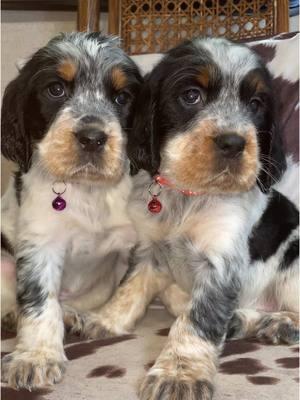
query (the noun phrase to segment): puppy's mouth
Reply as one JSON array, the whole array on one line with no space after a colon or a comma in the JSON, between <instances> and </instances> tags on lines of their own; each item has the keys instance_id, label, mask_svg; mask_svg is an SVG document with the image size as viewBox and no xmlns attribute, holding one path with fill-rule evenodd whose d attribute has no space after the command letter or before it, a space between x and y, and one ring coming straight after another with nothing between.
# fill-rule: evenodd
<instances>
[{"instance_id":1,"label":"puppy's mouth","mask_svg":"<svg viewBox=\"0 0 300 400\"><path fill-rule=\"evenodd\" d=\"M235 168L231 168L228 166L222 170L222 171L210 174L209 173L204 175L200 172L199 176L195 171L194 179L186 181L182 179L178 175L175 177L170 170L169 172L164 172L165 176L171 181L178 190L185 192L191 191L196 193L207 194L212 194L235 193L248 191L252 188L256 181L257 175L254 173L249 176L244 176L238 173Z\"/></svg>"},{"instance_id":2,"label":"puppy's mouth","mask_svg":"<svg viewBox=\"0 0 300 400\"><path fill-rule=\"evenodd\" d=\"M243 192L247 191L251 189L255 183L256 179L256 175L254 172L246 175L243 175L240 170L243 168L241 164L235 165L229 165L220 172L213 175L207 179L201 182L199 182L201 187L203 187L210 193L232 193Z\"/></svg>"},{"instance_id":3,"label":"puppy's mouth","mask_svg":"<svg viewBox=\"0 0 300 400\"><path fill-rule=\"evenodd\" d=\"M91 162L89 162L85 164L78 167L76 167L69 172L70 177L85 177L94 176L94 177L98 176L102 174L101 169L95 165Z\"/></svg>"}]
</instances>

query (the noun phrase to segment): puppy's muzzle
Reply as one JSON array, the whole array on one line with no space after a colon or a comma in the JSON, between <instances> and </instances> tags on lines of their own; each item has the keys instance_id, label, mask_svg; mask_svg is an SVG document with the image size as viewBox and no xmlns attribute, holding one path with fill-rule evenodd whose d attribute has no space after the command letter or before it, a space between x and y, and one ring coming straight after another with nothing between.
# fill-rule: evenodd
<instances>
[{"instance_id":1,"label":"puppy's muzzle","mask_svg":"<svg viewBox=\"0 0 300 400\"><path fill-rule=\"evenodd\" d=\"M242 136L232 133L229 134L223 134L218 136L214 138L214 141L218 151L222 157L227 158L235 158L242 155L243 152L245 148L246 142L246 141Z\"/></svg>"}]
</instances>

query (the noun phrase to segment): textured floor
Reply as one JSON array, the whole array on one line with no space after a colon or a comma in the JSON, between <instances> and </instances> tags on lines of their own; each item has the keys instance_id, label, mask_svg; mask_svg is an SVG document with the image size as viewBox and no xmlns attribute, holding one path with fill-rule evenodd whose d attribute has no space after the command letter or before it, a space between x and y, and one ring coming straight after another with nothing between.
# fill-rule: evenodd
<instances>
[{"instance_id":1,"label":"textured floor","mask_svg":"<svg viewBox=\"0 0 300 400\"><path fill-rule=\"evenodd\" d=\"M32 393L25 391L16 391L2 386L2 400L137 400L136 391L140 380L158 355L166 340L168 329L174 320L161 308L152 308L141 322L134 334L111 339L88 341L80 341L76 338L72 337L67 338L65 347L69 362L64 380L53 388ZM298 398L299 388L299 346L276 346L264 345L249 341L237 341L227 343L220 362L220 371L217 378L217 388L214 400L294 400ZM3 332L2 341L2 353L12 350L16 339Z\"/></svg>"}]
</instances>

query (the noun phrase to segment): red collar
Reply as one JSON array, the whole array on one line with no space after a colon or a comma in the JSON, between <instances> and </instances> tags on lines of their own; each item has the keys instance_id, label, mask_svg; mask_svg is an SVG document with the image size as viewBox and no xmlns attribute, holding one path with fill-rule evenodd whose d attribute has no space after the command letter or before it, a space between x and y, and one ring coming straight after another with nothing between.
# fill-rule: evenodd
<instances>
[{"instance_id":1,"label":"red collar","mask_svg":"<svg viewBox=\"0 0 300 400\"><path fill-rule=\"evenodd\" d=\"M171 188L176 190L187 196L196 196L203 195L204 193L192 191L193 190L183 189L179 189L167 179L161 176L162 175L157 175L153 177L155 178L154 179L157 184L163 187L163 186Z\"/></svg>"}]
</instances>

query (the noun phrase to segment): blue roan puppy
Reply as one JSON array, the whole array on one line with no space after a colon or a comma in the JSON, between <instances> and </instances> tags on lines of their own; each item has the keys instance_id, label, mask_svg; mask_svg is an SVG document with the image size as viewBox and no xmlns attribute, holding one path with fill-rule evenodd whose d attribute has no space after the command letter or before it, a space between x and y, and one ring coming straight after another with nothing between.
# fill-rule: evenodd
<instances>
[{"instance_id":1,"label":"blue roan puppy","mask_svg":"<svg viewBox=\"0 0 300 400\"><path fill-rule=\"evenodd\" d=\"M18 308L19 314L17 344L14 352L4 357L2 363L2 379L12 387L33 389L57 382L62 378L66 360L63 347L64 330L61 303L70 305L81 310L91 310L103 304L111 295L126 272L130 248L135 244L136 234L128 217L127 206L128 197L132 186L129 174L129 164L126 154L127 132L131 127L132 113L137 92L142 80L137 68L130 58L119 48L116 39L96 33L73 33L59 36L50 41L47 46L37 51L21 70L17 78L8 85L4 95L2 111L2 154L18 164L19 168L2 200L2 315ZM17 286L15 282L15 263L16 268Z\"/></svg>"},{"instance_id":2,"label":"blue roan puppy","mask_svg":"<svg viewBox=\"0 0 300 400\"><path fill-rule=\"evenodd\" d=\"M298 322L298 210L294 203L298 194L298 167L290 165L287 170L275 117L276 111L270 76L259 58L246 46L232 43L224 39L203 38L187 42L169 51L148 77L142 89L128 149L135 169L145 169L137 174L130 204L131 214L137 227L139 243L128 275L111 300L96 314L81 315L76 328L88 337L126 333L144 313L149 302L158 294L173 313L180 314L171 329L167 343L141 386L140 397L144 400L207 400L212 398L219 353L222 349L226 336L238 338L252 336L278 343L296 343L299 337ZM186 308L179 307L180 299L186 300Z\"/></svg>"}]
</instances>

